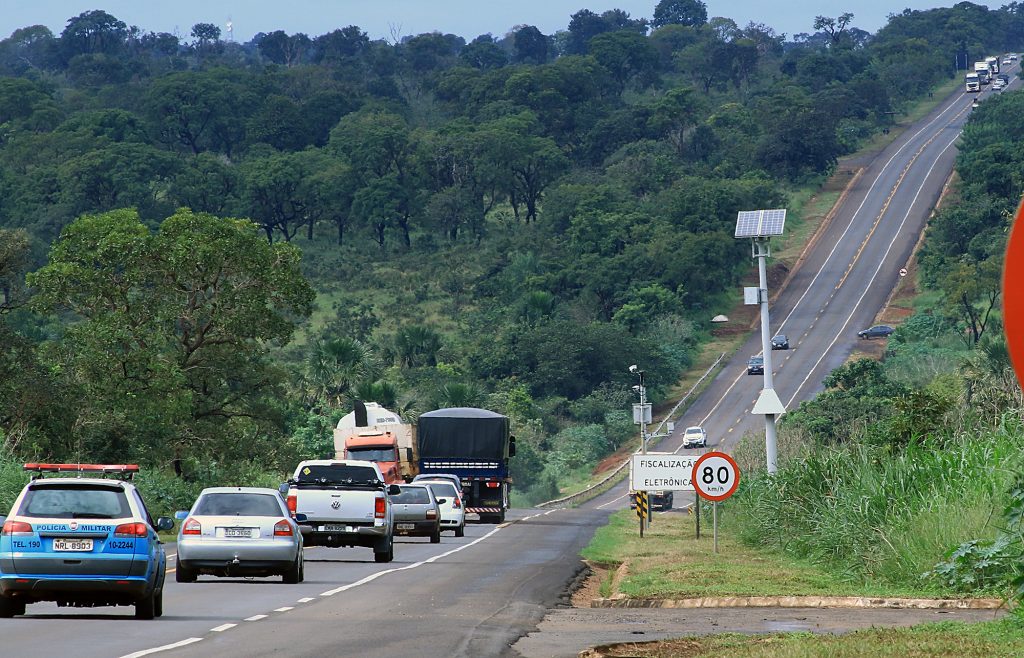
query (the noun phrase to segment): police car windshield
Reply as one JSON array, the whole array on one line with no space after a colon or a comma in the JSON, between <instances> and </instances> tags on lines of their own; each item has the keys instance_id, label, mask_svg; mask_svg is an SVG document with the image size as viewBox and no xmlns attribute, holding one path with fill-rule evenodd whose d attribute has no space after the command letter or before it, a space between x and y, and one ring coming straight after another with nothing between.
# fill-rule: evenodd
<instances>
[{"instance_id":1,"label":"police car windshield","mask_svg":"<svg viewBox=\"0 0 1024 658\"><path fill-rule=\"evenodd\" d=\"M193 514L197 515L218 516L261 516L282 517L283 513L279 504L273 496L265 494L239 493L211 493L202 496L197 505Z\"/></svg>"},{"instance_id":2,"label":"police car windshield","mask_svg":"<svg viewBox=\"0 0 1024 658\"><path fill-rule=\"evenodd\" d=\"M122 490L101 486L76 485L66 487L49 485L29 487L18 513L21 516L39 518L71 518L113 519L132 517L126 496Z\"/></svg>"}]
</instances>

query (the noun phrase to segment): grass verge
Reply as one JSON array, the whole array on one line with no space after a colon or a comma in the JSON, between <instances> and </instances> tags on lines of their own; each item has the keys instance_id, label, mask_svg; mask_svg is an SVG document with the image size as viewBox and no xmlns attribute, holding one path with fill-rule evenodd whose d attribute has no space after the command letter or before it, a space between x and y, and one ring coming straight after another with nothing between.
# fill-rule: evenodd
<instances>
[{"instance_id":1,"label":"grass verge","mask_svg":"<svg viewBox=\"0 0 1024 658\"><path fill-rule=\"evenodd\" d=\"M703 511L701 539L696 539L695 516L683 513L656 513L654 523L640 539L635 511L623 510L612 515L608 525L599 529L590 543L581 553L591 563L608 567L626 564L626 573L610 596L617 594L636 599L653 598L675 599L717 596L813 596L939 597L952 594L929 587L882 583L872 584L852 579L815 563L765 549L752 548L741 543L730 527L729 515L733 512L727 502L719 505L719 553L714 553L710 513Z\"/></svg>"},{"instance_id":2,"label":"grass verge","mask_svg":"<svg viewBox=\"0 0 1024 658\"><path fill-rule=\"evenodd\" d=\"M982 658L1024 655L1024 625L1012 617L996 621L971 624L952 622L920 625L906 628L862 630L839 636L824 636L807 633L776 634L754 636L734 634L682 638L657 642L620 644L602 650L602 655L610 657L651 658L722 656L738 658L808 658L817 657L840 658L859 658L864 656L902 658Z\"/></svg>"}]
</instances>

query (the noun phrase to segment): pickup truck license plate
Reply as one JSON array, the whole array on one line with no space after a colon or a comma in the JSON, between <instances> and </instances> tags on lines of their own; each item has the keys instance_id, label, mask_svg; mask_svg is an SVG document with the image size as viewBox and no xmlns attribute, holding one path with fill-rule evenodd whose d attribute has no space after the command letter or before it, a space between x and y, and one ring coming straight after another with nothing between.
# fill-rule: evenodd
<instances>
[{"instance_id":1,"label":"pickup truck license plate","mask_svg":"<svg viewBox=\"0 0 1024 658\"><path fill-rule=\"evenodd\" d=\"M53 551L66 551L85 552L92 551L93 547L93 539L69 539L55 538L53 541Z\"/></svg>"},{"instance_id":2,"label":"pickup truck license plate","mask_svg":"<svg viewBox=\"0 0 1024 658\"><path fill-rule=\"evenodd\" d=\"M399 530L412 530L415 528L415 524L411 523L400 523L396 525Z\"/></svg>"},{"instance_id":3,"label":"pickup truck license plate","mask_svg":"<svg viewBox=\"0 0 1024 658\"><path fill-rule=\"evenodd\" d=\"M322 527L323 531L332 532L342 532L351 533L355 531L352 526L348 526L337 524L327 524Z\"/></svg>"},{"instance_id":4,"label":"pickup truck license plate","mask_svg":"<svg viewBox=\"0 0 1024 658\"><path fill-rule=\"evenodd\" d=\"M252 533L250 528L230 527L224 529L224 536L227 538L251 538Z\"/></svg>"}]
</instances>

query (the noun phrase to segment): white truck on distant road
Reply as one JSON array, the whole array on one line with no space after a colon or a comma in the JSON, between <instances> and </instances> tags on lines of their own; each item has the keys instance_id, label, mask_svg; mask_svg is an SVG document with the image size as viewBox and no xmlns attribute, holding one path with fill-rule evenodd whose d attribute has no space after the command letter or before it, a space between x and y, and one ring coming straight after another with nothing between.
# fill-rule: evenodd
<instances>
[{"instance_id":1,"label":"white truck on distant road","mask_svg":"<svg viewBox=\"0 0 1024 658\"><path fill-rule=\"evenodd\" d=\"M980 92L980 79L978 74L974 72L970 72L965 76L966 92Z\"/></svg>"},{"instance_id":2,"label":"white truck on distant road","mask_svg":"<svg viewBox=\"0 0 1024 658\"><path fill-rule=\"evenodd\" d=\"M393 560L393 541L394 531L390 495L400 494L399 485L385 483L383 475L375 462L357 460L310 460L301 462L288 482L281 485L281 491L286 497L288 508L298 523L305 546L349 547L358 546L372 548L376 562L389 562Z\"/></svg>"},{"instance_id":3,"label":"white truck on distant road","mask_svg":"<svg viewBox=\"0 0 1024 658\"><path fill-rule=\"evenodd\" d=\"M990 82L991 70L990 72L989 64L985 61L974 62L974 71L979 77L980 84L985 85Z\"/></svg>"}]
</instances>

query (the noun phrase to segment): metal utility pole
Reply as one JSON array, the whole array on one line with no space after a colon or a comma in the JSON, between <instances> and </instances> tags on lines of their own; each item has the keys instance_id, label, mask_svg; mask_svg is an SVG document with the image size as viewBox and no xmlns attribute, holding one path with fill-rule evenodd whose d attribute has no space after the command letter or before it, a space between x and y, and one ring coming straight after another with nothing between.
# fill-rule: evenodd
<instances>
[{"instance_id":1,"label":"metal utility pole","mask_svg":"<svg viewBox=\"0 0 1024 658\"><path fill-rule=\"evenodd\" d=\"M782 234L786 213L785 209L771 210L741 211L738 215L735 238L750 238L752 242L752 256L758 261L759 285L757 289L746 288L744 292L745 304L759 304L761 319L761 337L763 360L763 389L752 411L753 415L765 415L765 433L766 465L769 475L777 472L777 443L775 422L776 416L783 414L785 410L773 387L771 336L769 315L766 260L770 255L770 236Z\"/></svg>"}]
</instances>

